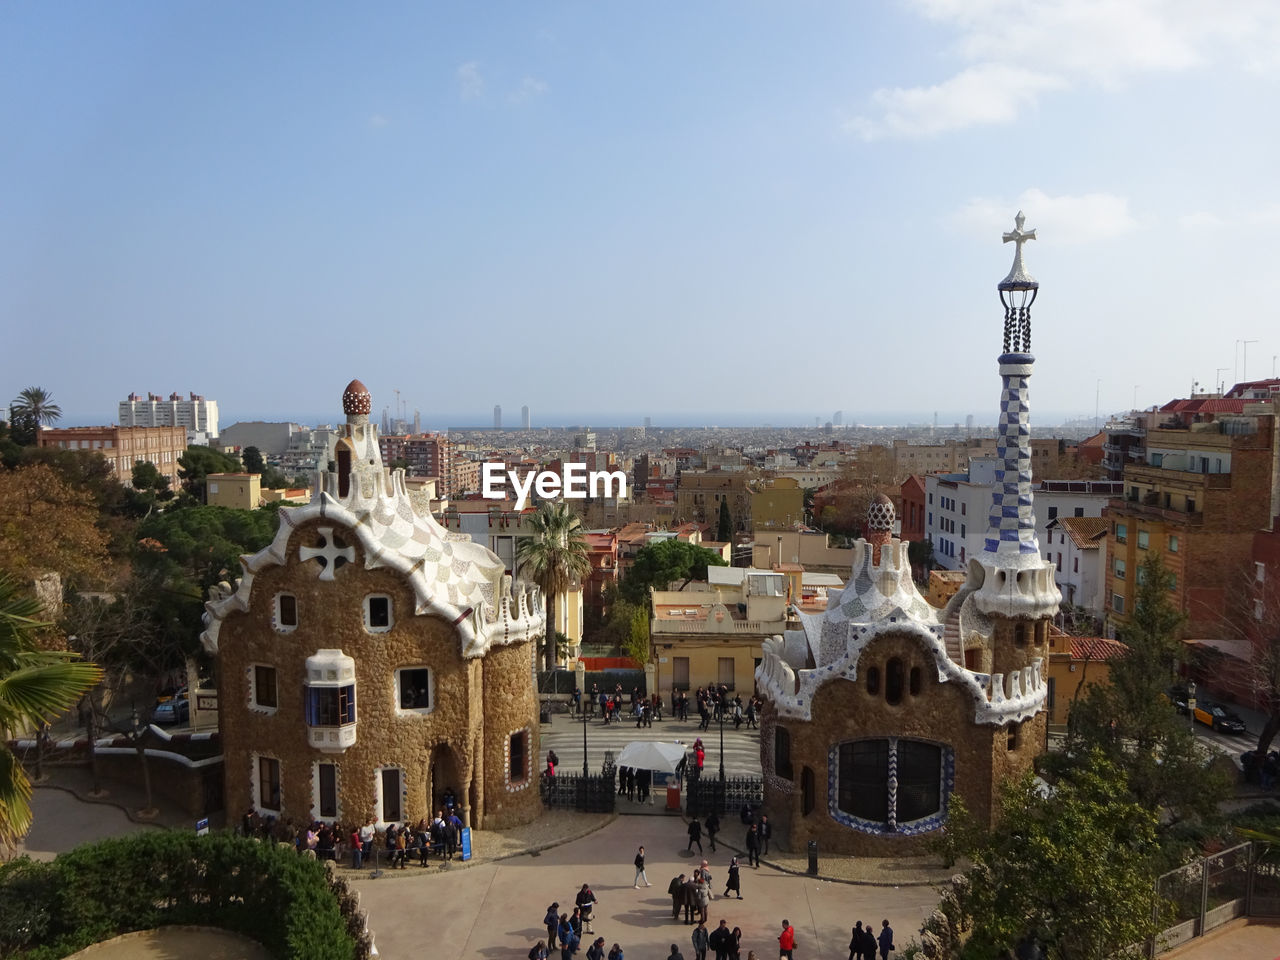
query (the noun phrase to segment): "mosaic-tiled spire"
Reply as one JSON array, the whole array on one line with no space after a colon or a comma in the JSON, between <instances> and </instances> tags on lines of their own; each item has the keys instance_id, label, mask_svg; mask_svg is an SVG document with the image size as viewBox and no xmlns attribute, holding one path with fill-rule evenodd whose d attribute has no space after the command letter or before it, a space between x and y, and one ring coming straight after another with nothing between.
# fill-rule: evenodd
<instances>
[{"instance_id":1,"label":"mosaic-tiled spire","mask_svg":"<svg viewBox=\"0 0 1280 960\"><path fill-rule=\"evenodd\" d=\"M1040 287L1025 268L1022 248L1024 243L1035 238L1035 230L1023 231L1024 217L1020 210L1015 219L1015 230L1003 234L1003 241L1017 244L1012 270L998 287L1005 310L1004 352L998 359L1002 385L998 430L997 453L1002 462L995 472L996 480L983 551L989 557L1011 561L1013 566L1026 566L1026 560L1039 557L1033 508L1029 392L1029 382L1035 358L1031 353L1030 309Z\"/></svg>"}]
</instances>

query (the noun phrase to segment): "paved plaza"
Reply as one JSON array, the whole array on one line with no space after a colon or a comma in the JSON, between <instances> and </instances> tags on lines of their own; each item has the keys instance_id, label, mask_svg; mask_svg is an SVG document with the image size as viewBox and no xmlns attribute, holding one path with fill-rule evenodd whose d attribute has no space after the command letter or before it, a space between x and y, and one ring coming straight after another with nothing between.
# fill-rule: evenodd
<instances>
[{"instance_id":1,"label":"paved plaza","mask_svg":"<svg viewBox=\"0 0 1280 960\"><path fill-rule=\"evenodd\" d=\"M532 943L546 938L541 919L552 900L571 913L574 895L585 881L597 896L595 931L610 946L617 941L634 960L663 960L674 941L691 958L690 926L672 922L667 883L699 861L685 854L685 824L678 818L620 816L596 833L534 855L523 855L498 862L446 868L416 876L412 868L380 879L355 881L381 956L393 960L413 958L524 957ZM845 958L852 923L890 920L903 947L938 900L930 886L856 886L781 873L767 867L742 869L743 901L721 899L729 853L707 853L717 896L709 911L711 929L723 918L743 930L743 956L752 948L763 958L776 956L778 927L784 917L797 928L797 958ZM650 888L633 889L633 858L639 845L645 845Z\"/></svg>"}]
</instances>

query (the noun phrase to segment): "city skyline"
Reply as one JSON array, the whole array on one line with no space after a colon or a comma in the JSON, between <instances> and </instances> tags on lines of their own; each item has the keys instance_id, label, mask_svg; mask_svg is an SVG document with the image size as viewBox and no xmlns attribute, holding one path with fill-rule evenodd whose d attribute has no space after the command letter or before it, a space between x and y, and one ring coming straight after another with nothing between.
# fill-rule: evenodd
<instances>
[{"instance_id":1,"label":"city skyline","mask_svg":"<svg viewBox=\"0 0 1280 960\"><path fill-rule=\"evenodd\" d=\"M994 289L1013 257L1000 240L1020 208L1039 236L1025 254L1045 293L1036 306L1036 421L1102 415L1275 373L1280 346L1262 307L1280 292L1268 255L1280 231L1280 194L1269 171L1275 133L1258 122L1280 79L1280 22L1265 4L1202 9L1177 3L1033 4L924 0L878 6L669 5L634 11L559 3L488 11L407 5L362 12L341 5L93 8L8 7L0 11L0 119L13 134L0 171L15 189L0 210L0 309L10 333L0 372L6 400L33 383L51 391L70 422L103 422L130 391L194 390L219 401L227 424L254 410L330 411L336 385L359 375L382 406L397 392L435 426L468 421L493 403L536 411L533 425L616 423L637 410L657 421L731 422L746 410L770 410L759 422L851 421L984 422L995 404L1001 316Z\"/></svg>"}]
</instances>

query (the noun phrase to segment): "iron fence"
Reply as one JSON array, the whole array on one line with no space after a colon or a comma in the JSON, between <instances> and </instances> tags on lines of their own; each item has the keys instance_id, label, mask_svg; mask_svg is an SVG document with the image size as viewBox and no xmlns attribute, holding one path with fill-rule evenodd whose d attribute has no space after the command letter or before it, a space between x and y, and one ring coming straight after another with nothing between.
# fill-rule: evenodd
<instances>
[{"instance_id":1,"label":"iron fence","mask_svg":"<svg viewBox=\"0 0 1280 960\"><path fill-rule=\"evenodd\" d=\"M1148 944L1147 955L1153 958L1158 951L1167 951L1241 916L1280 916L1280 864L1265 856L1268 845L1246 842L1188 863L1157 878L1156 893L1173 907L1173 923Z\"/></svg>"},{"instance_id":2,"label":"iron fence","mask_svg":"<svg viewBox=\"0 0 1280 960\"><path fill-rule=\"evenodd\" d=\"M708 775L704 771L700 777L695 764L689 764L686 810L690 815L704 816L713 810L721 814L738 812L745 803L759 808L763 802L763 782L761 777L747 776L726 777L723 781L716 775Z\"/></svg>"},{"instance_id":3,"label":"iron fence","mask_svg":"<svg viewBox=\"0 0 1280 960\"><path fill-rule=\"evenodd\" d=\"M615 800L613 771L607 773L582 775L570 773L559 773L553 777L543 777L540 784L541 797L545 806L568 809L591 813L613 813Z\"/></svg>"}]
</instances>

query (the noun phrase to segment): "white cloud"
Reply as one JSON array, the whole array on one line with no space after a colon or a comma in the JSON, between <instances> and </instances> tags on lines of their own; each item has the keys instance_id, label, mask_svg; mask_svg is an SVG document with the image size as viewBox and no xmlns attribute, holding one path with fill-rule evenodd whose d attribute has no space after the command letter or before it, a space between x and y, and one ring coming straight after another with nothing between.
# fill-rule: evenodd
<instances>
[{"instance_id":1,"label":"white cloud","mask_svg":"<svg viewBox=\"0 0 1280 960\"><path fill-rule=\"evenodd\" d=\"M1012 122L1022 110L1036 105L1043 93L1088 85L1114 87L1146 73L1179 71L1223 61L1258 73L1280 68L1280 4L1270 0L1235 0L1211 4L1200 0L910 0L922 17L956 34L951 53L965 66L956 75L933 85L879 89L869 96L869 116L859 116L847 126L867 139L934 135L973 125Z\"/></svg>"},{"instance_id":2,"label":"white cloud","mask_svg":"<svg viewBox=\"0 0 1280 960\"><path fill-rule=\"evenodd\" d=\"M526 76L509 98L512 103L522 103L541 96L545 94L549 88L546 82L532 77Z\"/></svg>"},{"instance_id":3,"label":"white cloud","mask_svg":"<svg viewBox=\"0 0 1280 960\"><path fill-rule=\"evenodd\" d=\"M984 64L966 70L940 84L928 87L881 89L872 94L872 101L879 111L879 119L855 118L849 122L848 128L868 140L890 137L913 137L930 136L973 125L1012 122L1022 107L1035 103L1041 92L1061 88L1067 84L1059 78L1019 68L995 64Z\"/></svg>"},{"instance_id":4,"label":"white cloud","mask_svg":"<svg viewBox=\"0 0 1280 960\"><path fill-rule=\"evenodd\" d=\"M999 198L974 198L950 216L952 223L965 231L988 235L1013 229L1012 214L1020 209L1027 214L1026 228L1053 239L1055 244L1076 244L1115 238L1139 229L1140 224L1130 211L1128 198L1106 193L1052 196L1032 187L1015 199Z\"/></svg>"},{"instance_id":5,"label":"white cloud","mask_svg":"<svg viewBox=\"0 0 1280 960\"><path fill-rule=\"evenodd\" d=\"M1227 227L1271 227L1280 225L1280 203L1272 203L1255 208L1234 211L1224 214L1214 213L1207 211L1196 211L1178 217L1178 223L1181 228L1188 230L1217 229Z\"/></svg>"},{"instance_id":6,"label":"white cloud","mask_svg":"<svg viewBox=\"0 0 1280 960\"><path fill-rule=\"evenodd\" d=\"M469 61L462 64L457 68L456 77L460 90L460 97L465 101L483 99L485 88L485 84L477 61Z\"/></svg>"}]
</instances>

